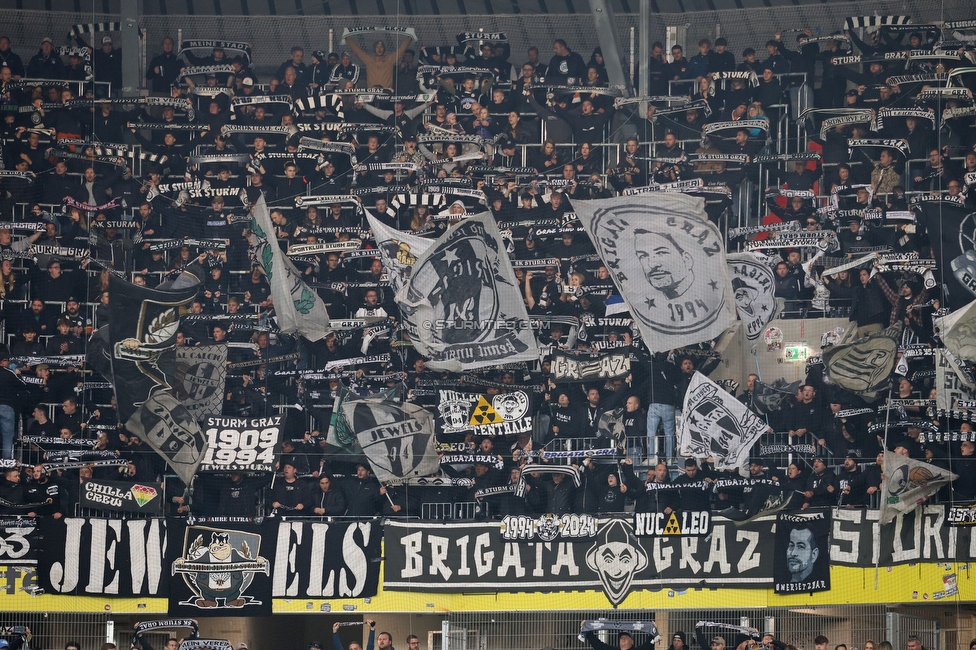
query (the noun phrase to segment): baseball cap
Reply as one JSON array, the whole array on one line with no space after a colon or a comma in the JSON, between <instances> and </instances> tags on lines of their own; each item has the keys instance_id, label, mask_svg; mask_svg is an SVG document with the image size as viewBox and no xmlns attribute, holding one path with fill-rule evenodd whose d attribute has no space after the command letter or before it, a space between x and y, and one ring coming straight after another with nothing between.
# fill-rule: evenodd
<instances>
[{"instance_id":1,"label":"baseball cap","mask_svg":"<svg viewBox=\"0 0 976 650\"><path fill-rule=\"evenodd\" d=\"M112 37L110 36L106 36L102 38L101 43L104 44L109 44L113 42Z\"/></svg>"},{"instance_id":2,"label":"baseball cap","mask_svg":"<svg viewBox=\"0 0 976 650\"><path fill-rule=\"evenodd\" d=\"M41 44L46 43L53 43L52 39L49 37L45 37L41 40Z\"/></svg>"},{"instance_id":3,"label":"baseball cap","mask_svg":"<svg viewBox=\"0 0 976 650\"><path fill-rule=\"evenodd\" d=\"M4 639L0 639L0 648L7 648L9 647L9 643L8 641Z\"/></svg>"},{"instance_id":4,"label":"baseball cap","mask_svg":"<svg viewBox=\"0 0 976 650\"><path fill-rule=\"evenodd\" d=\"M250 77L246 77L242 79L242 86L246 86L249 87L254 85L254 79Z\"/></svg>"}]
</instances>

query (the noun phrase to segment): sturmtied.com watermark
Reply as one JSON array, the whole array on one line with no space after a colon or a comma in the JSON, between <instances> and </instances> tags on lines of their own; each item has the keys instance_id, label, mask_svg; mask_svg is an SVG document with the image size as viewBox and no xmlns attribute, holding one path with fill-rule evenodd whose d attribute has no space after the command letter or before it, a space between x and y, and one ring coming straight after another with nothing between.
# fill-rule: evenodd
<instances>
[{"instance_id":1,"label":"sturmtied.com watermark","mask_svg":"<svg viewBox=\"0 0 976 650\"><path fill-rule=\"evenodd\" d=\"M478 331L493 331L506 330L510 331L537 330L550 329L551 323L543 321L515 319L487 320L436 319L421 321L421 328L430 331L455 330Z\"/></svg>"}]
</instances>

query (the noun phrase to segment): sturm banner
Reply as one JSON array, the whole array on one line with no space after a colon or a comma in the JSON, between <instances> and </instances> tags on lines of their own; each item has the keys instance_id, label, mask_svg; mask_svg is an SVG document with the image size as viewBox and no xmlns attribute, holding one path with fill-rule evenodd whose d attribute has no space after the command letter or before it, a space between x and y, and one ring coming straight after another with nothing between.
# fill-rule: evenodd
<instances>
[{"instance_id":1,"label":"sturm banner","mask_svg":"<svg viewBox=\"0 0 976 650\"><path fill-rule=\"evenodd\" d=\"M254 472L270 472L274 470L275 458L275 449L278 444L283 425L284 415L261 418L227 418L219 416L208 416L205 423L205 434L208 442L207 451L198 469L202 472L227 472L231 471Z\"/></svg>"},{"instance_id":2,"label":"sturm banner","mask_svg":"<svg viewBox=\"0 0 976 650\"><path fill-rule=\"evenodd\" d=\"M709 537L668 535L638 536L631 520L598 519L596 537L583 541L526 539L506 540L497 523L459 523L446 527L440 523L388 522L386 528L384 588L392 591L419 590L470 592L535 592L603 590L611 604L618 605L634 590L691 586L734 586L744 588L774 588L774 570L781 558L785 564L785 553L776 554L776 516L765 516L739 525L723 517L711 516ZM825 515L830 538L820 542L818 557L832 565L853 567L884 566L920 562L967 562L976 559L976 527L950 527L944 506L928 506L895 519L892 525L880 526L877 511L837 508ZM591 564L590 560L600 554L607 561Z\"/></svg>"}]
</instances>

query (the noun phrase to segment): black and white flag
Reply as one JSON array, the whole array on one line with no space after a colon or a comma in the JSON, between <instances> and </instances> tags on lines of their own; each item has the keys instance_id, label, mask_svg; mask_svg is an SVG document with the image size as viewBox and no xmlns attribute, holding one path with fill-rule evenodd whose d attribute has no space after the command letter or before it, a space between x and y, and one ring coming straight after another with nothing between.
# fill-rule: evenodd
<instances>
[{"instance_id":1,"label":"black and white flag","mask_svg":"<svg viewBox=\"0 0 976 650\"><path fill-rule=\"evenodd\" d=\"M976 300L961 308L937 319L935 323L940 337L946 348L952 352L957 358L976 363Z\"/></svg>"},{"instance_id":2,"label":"black and white flag","mask_svg":"<svg viewBox=\"0 0 976 650\"><path fill-rule=\"evenodd\" d=\"M418 256L425 254L434 244L433 240L390 228L367 211L367 219L384 265L387 270L394 292L399 292L407 282L411 276L413 265L417 263Z\"/></svg>"},{"instance_id":3,"label":"black and white flag","mask_svg":"<svg viewBox=\"0 0 976 650\"><path fill-rule=\"evenodd\" d=\"M770 266L760 260L753 253L738 253L728 256L728 264L732 277L732 285L736 310L745 330L746 338L751 341L759 338L767 326L779 314L779 305L774 296L774 275Z\"/></svg>"},{"instance_id":4,"label":"black and white flag","mask_svg":"<svg viewBox=\"0 0 976 650\"><path fill-rule=\"evenodd\" d=\"M136 285L110 275L111 316L105 353L109 360L120 420L130 432L138 436L149 446L162 456L184 482L189 483L202 459L206 443L197 420L182 402L174 388L176 373L175 342L180 323L180 309L188 306L197 294L200 276L186 271L179 278L154 289ZM202 267L197 266L197 274L202 274Z\"/></svg>"},{"instance_id":5,"label":"black and white flag","mask_svg":"<svg viewBox=\"0 0 976 650\"><path fill-rule=\"evenodd\" d=\"M461 392L452 390L439 390L438 423L439 431L446 434L463 433L472 433L476 436L493 435L517 435L532 432L534 419L533 398L530 392L519 390L506 393L490 394Z\"/></svg>"},{"instance_id":6,"label":"black and white flag","mask_svg":"<svg viewBox=\"0 0 976 650\"><path fill-rule=\"evenodd\" d=\"M344 416L356 433L359 443L379 482L428 475L438 470L439 462L435 447L434 422L433 415L421 406L380 398L352 399L343 403Z\"/></svg>"},{"instance_id":7,"label":"black and white flag","mask_svg":"<svg viewBox=\"0 0 976 650\"><path fill-rule=\"evenodd\" d=\"M936 394L936 408L946 411L957 409L959 401L968 401L976 397L976 385L969 373L962 370L959 358L954 356L949 349L935 349L935 377L936 385L939 389Z\"/></svg>"},{"instance_id":8,"label":"black and white flag","mask_svg":"<svg viewBox=\"0 0 976 650\"><path fill-rule=\"evenodd\" d=\"M768 414L779 410L784 402L792 396L796 395L797 391L802 382L798 380L788 384L785 379L779 378L770 384L763 383L756 378L752 394L752 409L761 414Z\"/></svg>"},{"instance_id":9,"label":"black and white flag","mask_svg":"<svg viewBox=\"0 0 976 650\"><path fill-rule=\"evenodd\" d=\"M227 350L226 344L190 347L185 345L177 349L174 388L180 400L195 419L202 420L206 415L220 412L223 400L224 385L226 374Z\"/></svg>"},{"instance_id":10,"label":"black and white flag","mask_svg":"<svg viewBox=\"0 0 976 650\"><path fill-rule=\"evenodd\" d=\"M734 469L745 475L750 449L762 434L769 430L767 424L726 391L700 373L696 371L684 397L682 425L677 435L682 455L703 459L712 457L717 471Z\"/></svg>"},{"instance_id":11,"label":"black and white flag","mask_svg":"<svg viewBox=\"0 0 976 650\"><path fill-rule=\"evenodd\" d=\"M397 293L396 300L402 311L403 319L418 352L429 358L428 366L434 369L455 371L470 370L506 363L535 360L540 357L536 338L528 326L528 318L521 291L493 216L477 216L462 221L453 226L416 260L408 283Z\"/></svg>"},{"instance_id":12,"label":"black and white flag","mask_svg":"<svg viewBox=\"0 0 976 650\"><path fill-rule=\"evenodd\" d=\"M930 200L921 200L927 195L920 195L919 200L911 207L917 214L918 220L928 233L935 260L949 260L950 271L942 272L942 279L946 287L948 295L943 297L942 305L955 309L960 309L976 295L976 229L976 212L972 212L964 203L952 201L950 195L933 195Z\"/></svg>"},{"instance_id":13,"label":"black and white flag","mask_svg":"<svg viewBox=\"0 0 976 650\"><path fill-rule=\"evenodd\" d=\"M830 347L822 355L826 373L829 379L844 389L860 395L873 394L884 388L898 360L897 354L903 327L899 322L891 327L848 344Z\"/></svg>"},{"instance_id":14,"label":"black and white flag","mask_svg":"<svg viewBox=\"0 0 976 650\"><path fill-rule=\"evenodd\" d=\"M734 303L726 260L724 238L706 216L703 199L680 194L655 193L644 195L577 202L576 211L638 325L644 341L652 353L695 344L718 337L734 322Z\"/></svg>"},{"instance_id":15,"label":"black and white flag","mask_svg":"<svg viewBox=\"0 0 976 650\"><path fill-rule=\"evenodd\" d=\"M807 593L830 590L830 556L829 535L831 527L831 509L825 509L798 513L780 513L777 518L776 531L774 577L774 593Z\"/></svg>"},{"instance_id":16,"label":"black and white flag","mask_svg":"<svg viewBox=\"0 0 976 650\"><path fill-rule=\"evenodd\" d=\"M911 511L931 498L944 485L956 479L958 475L930 463L917 460L886 450L883 459L883 479L881 487L881 498L879 516L881 524L889 523L897 516Z\"/></svg>"},{"instance_id":17,"label":"black and white flag","mask_svg":"<svg viewBox=\"0 0 976 650\"><path fill-rule=\"evenodd\" d=\"M275 468L275 451L280 439L283 428L284 416L279 415L260 418L239 418L212 416L206 417L205 432L207 443L207 451L199 467L199 472L272 472Z\"/></svg>"}]
</instances>

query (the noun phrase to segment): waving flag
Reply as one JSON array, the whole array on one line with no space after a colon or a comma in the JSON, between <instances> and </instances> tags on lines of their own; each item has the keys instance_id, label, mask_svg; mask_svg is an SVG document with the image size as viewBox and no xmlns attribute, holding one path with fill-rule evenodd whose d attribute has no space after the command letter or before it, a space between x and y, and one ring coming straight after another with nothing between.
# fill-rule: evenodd
<instances>
[{"instance_id":1,"label":"waving flag","mask_svg":"<svg viewBox=\"0 0 976 650\"><path fill-rule=\"evenodd\" d=\"M268 279L278 325L282 333L300 335L311 341L317 341L325 337L328 332L329 317L322 299L304 283L299 272L278 246L268 208L262 195L253 209L251 223L252 234L257 239L253 243L257 250L257 258Z\"/></svg>"},{"instance_id":2,"label":"waving flag","mask_svg":"<svg viewBox=\"0 0 976 650\"><path fill-rule=\"evenodd\" d=\"M734 302L727 264L723 236L704 214L704 199L681 194L658 193L575 202L576 214L583 224L637 323L644 341L652 353L695 344L718 337L735 321Z\"/></svg>"},{"instance_id":3,"label":"waving flag","mask_svg":"<svg viewBox=\"0 0 976 650\"><path fill-rule=\"evenodd\" d=\"M415 261L409 282L397 293L396 300L402 311L404 323L418 352L429 358L428 365L431 369L455 371L470 370L501 364L539 359L539 348L530 328L522 294L494 219L488 215L465 219L453 226Z\"/></svg>"},{"instance_id":4,"label":"waving flag","mask_svg":"<svg viewBox=\"0 0 976 650\"><path fill-rule=\"evenodd\" d=\"M881 486L880 523L885 524L893 520L897 515L909 512L929 499L944 485L959 477L955 474L932 464L913 459L890 451L885 451L883 461L884 479Z\"/></svg>"},{"instance_id":5,"label":"waving flag","mask_svg":"<svg viewBox=\"0 0 976 650\"><path fill-rule=\"evenodd\" d=\"M367 219L380 253L385 268L387 269L394 292L400 291L411 275L413 266L417 261L418 257L426 252L434 244L433 240L421 237L394 229L386 225L367 211Z\"/></svg>"},{"instance_id":6,"label":"waving flag","mask_svg":"<svg viewBox=\"0 0 976 650\"><path fill-rule=\"evenodd\" d=\"M111 297L108 342L104 349L110 361L112 381L115 391L120 420L126 428L162 456L184 482L189 483L201 461L206 447L206 441L197 420L181 401L177 391L176 335L180 324L180 309L188 306L196 296L200 279L191 272L185 272L177 281L152 289L109 276Z\"/></svg>"},{"instance_id":7,"label":"waving flag","mask_svg":"<svg viewBox=\"0 0 976 650\"><path fill-rule=\"evenodd\" d=\"M439 468L439 459L436 452L433 415L423 407L410 403L401 404L388 399L366 398L347 401L343 404L344 415L356 431L357 438L378 480L384 482L390 480L429 475Z\"/></svg>"},{"instance_id":8,"label":"waving flag","mask_svg":"<svg viewBox=\"0 0 976 650\"><path fill-rule=\"evenodd\" d=\"M696 371L684 397L682 426L678 432L679 443L682 454L701 459L711 457L714 461L716 470L735 469L745 473L750 450L762 434L769 430L767 424L726 391L700 373Z\"/></svg>"}]
</instances>

